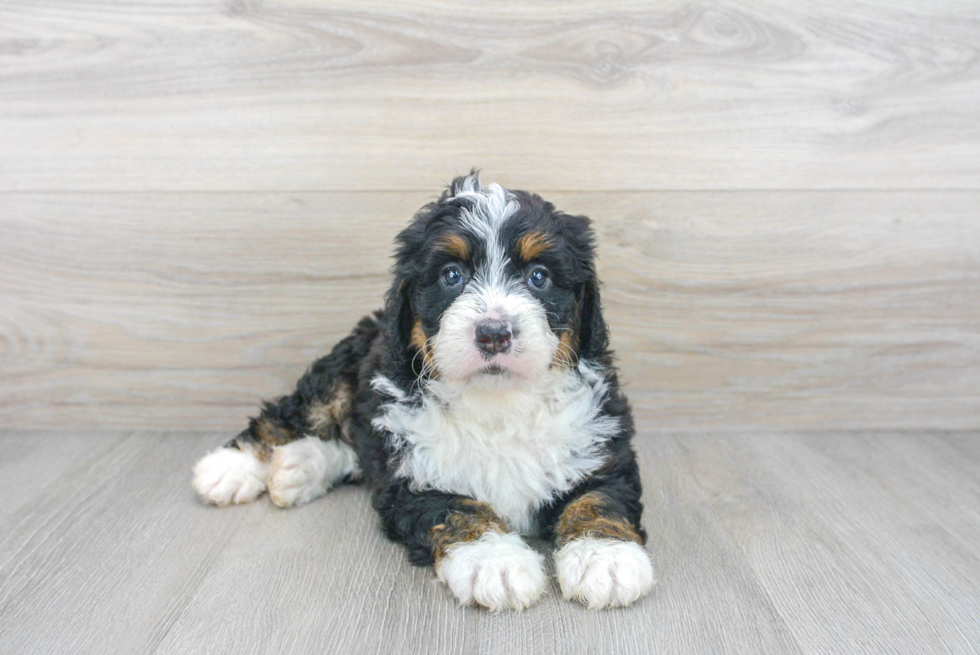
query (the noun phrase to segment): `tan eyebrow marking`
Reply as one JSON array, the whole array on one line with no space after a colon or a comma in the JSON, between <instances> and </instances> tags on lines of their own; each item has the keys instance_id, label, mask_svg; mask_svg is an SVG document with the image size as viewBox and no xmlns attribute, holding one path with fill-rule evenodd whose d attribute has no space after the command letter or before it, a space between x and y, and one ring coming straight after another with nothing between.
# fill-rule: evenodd
<instances>
[{"instance_id":1,"label":"tan eyebrow marking","mask_svg":"<svg viewBox=\"0 0 980 655\"><path fill-rule=\"evenodd\" d=\"M447 234L439 239L436 247L446 252L459 260L467 260L470 255L470 250L469 243L461 236L457 234Z\"/></svg>"},{"instance_id":2,"label":"tan eyebrow marking","mask_svg":"<svg viewBox=\"0 0 980 655\"><path fill-rule=\"evenodd\" d=\"M547 235L541 232L532 232L522 236L518 242L518 254L523 261L529 261L537 257L552 245Z\"/></svg>"}]
</instances>

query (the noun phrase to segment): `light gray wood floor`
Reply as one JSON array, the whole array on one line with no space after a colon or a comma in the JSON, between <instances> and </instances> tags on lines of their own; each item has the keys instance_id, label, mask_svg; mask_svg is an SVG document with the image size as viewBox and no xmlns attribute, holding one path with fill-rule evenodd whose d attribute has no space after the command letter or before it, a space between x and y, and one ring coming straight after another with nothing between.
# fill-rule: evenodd
<instances>
[{"instance_id":1,"label":"light gray wood floor","mask_svg":"<svg viewBox=\"0 0 980 655\"><path fill-rule=\"evenodd\" d=\"M560 600L556 585L539 605L517 616L459 607L428 570L409 566L400 548L382 538L365 489L348 485L305 507L279 511L264 498L252 505L222 509L202 506L189 487L189 467L204 450L220 443L226 435L148 432L91 433L6 431L0 435L0 611L0 653L200 653L976 653L980 638L980 434L975 432L645 433L636 440L645 481L645 521L660 582L651 596L627 610L596 612Z\"/></svg>"}]
</instances>

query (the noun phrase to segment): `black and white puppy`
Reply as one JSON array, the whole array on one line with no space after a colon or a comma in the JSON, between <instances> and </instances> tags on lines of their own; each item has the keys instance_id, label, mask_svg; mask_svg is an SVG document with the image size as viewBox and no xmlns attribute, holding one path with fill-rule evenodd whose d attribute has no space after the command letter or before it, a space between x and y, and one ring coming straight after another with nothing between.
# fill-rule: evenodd
<instances>
[{"instance_id":1,"label":"black and white puppy","mask_svg":"<svg viewBox=\"0 0 980 655\"><path fill-rule=\"evenodd\" d=\"M200 460L194 470L194 485L205 501L218 505L251 502L267 490L273 502L283 508L309 502L342 481L366 479L388 537L405 545L411 562L432 565L462 604L520 610L536 602L548 587L543 558L520 537L535 534L554 540L557 577L564 596L595 608L628 605L652 589L654 575L641 524L641 481L630 441L634 430L630 409L613 368L594 265L594 237L588 218L564 214L538 196L482 183L473 174L455 179L439 200L422 208L398 238L393 283L383 310L362 319L351 334L309 368L292 394L264 404L260 415L230 443Z\"/></svg>"}]
</instances>

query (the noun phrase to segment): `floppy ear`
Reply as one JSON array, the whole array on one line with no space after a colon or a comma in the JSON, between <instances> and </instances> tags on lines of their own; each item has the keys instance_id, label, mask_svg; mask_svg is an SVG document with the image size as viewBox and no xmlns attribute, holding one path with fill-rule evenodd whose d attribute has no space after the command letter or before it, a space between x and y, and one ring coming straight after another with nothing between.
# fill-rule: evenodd
<instances>
[{"instance_id":1,"label":"floppy ear","mask_svg":"<svg viewBox=\"0 0 980 655\"><path fill-rule=\"evenodd\" d=\"M602 314L599 282L595 269L595 234L589 217L570 215L557 212L556 217L562 227L562 235L577 265L581 281L577 289L578 323L577 328L579 345L578 354L579 358L596 359L607 354L609 340L607 327Z\"/></svg>"},{"instance_id":2,"label":"floppy ear","mask_svg":"<svg viewBox=\"0 0 980 655\"><path fill-rule=\"evenodd\" d=\"M392 374L398 377L413 376L412 365L413 352L410 345L411 332L414 325L414 319L411 305L412 281L401 275L396 275L395 282L386 297L385 313L387 320L385 363L385 369L391 378Z\"/></svg>"},{"instance_id":3,"label":"floppy ear","mask_svg":"<svg viewBox=\"0 0 980 655\"><path fill-rule=\"evenodd\" d=\"M591 277L583 286L579 303L579 357L589 359L598 359L607 353L609 340L607 327L602 314L598 279L593 272Z\"/></svg>"},{"instance_id":4,"label":"floppy ear","mask_svg":"<svg viewBox=\"0 0 980 655\"><path fill-rule=\"evenodd\" d=\"M394 281L386 296L385 314L387 320L384 368L388 377L397 382L411 385L421 371L421 360L415 357L417 349L412 343L412 334L416 319L412 302L416 282L421 272L419 254L424 248L427 227L433 216L444 210L444 206L437 202L425 206L417 212L409 224L396 238L395 263L393 267Z\"/></svg>"}]
</instances>

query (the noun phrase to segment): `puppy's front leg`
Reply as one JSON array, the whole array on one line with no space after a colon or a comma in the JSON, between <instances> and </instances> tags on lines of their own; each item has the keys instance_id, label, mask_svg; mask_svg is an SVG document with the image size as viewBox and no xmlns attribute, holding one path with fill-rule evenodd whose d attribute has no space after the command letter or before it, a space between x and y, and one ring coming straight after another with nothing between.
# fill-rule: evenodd
<instances>
[{"instance_id":1,"label":"puppy's front leg","mask_svg":"<svg viewBox=\"0 0 980 655\"><path fill-rule=\"evenodd\" d=\"M462 605L481 605L494 612L504 609L520 611L534 604L544 593L547 585L542 556L528 546L519 535L509 530L504 520L497 516L489 505L464 496L434 492L413 493L402 485L396 485L380 493L377 502L390 537L405 544L409 549L410 558L417 564L433 563L438 579L447 585Z\"/></svg>"},{"instance_id":2,"label":"puppy's front leg","mask_svg":"<svg viewBox=\"0 0 980 655\"><path fill-rule=\"evenodd\" d=\"M627 606L650 591L655 582L654 572L650 558L643 546L645 539L638 525L626 518L630 513L622 502L613 499L624 494L622 488L611 494L604 492L601 487L575 497L566 504L554 529L558 548L555 557L557 574L564 598L568 600L578 600L591 609L621 606Z\"/></svg>"}]
</instances>

